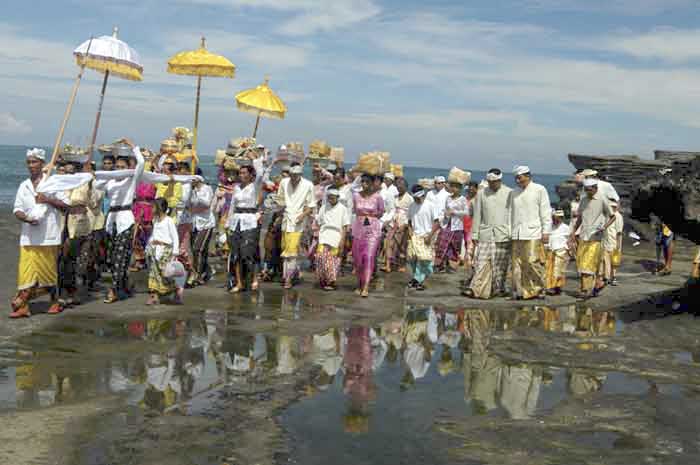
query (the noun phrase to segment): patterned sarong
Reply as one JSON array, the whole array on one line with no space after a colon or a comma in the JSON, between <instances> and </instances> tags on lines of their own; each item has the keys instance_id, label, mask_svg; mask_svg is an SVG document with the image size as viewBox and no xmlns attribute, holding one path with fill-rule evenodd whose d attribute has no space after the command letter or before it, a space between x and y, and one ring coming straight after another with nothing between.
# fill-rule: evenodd
<instances>
[{"instance_id":1,"label":"patterned sarong","mask_svg":"<svg viewBox=\"0 0 700 465\"><path fill-rule=\"evenodd\" d=\"M475 298L488 299L493 295L505 292L505 285L508 268L511 256L511 247L510 242L479 242L475 252L475 267L474 274L469 288L474 294Z\"/></svg>"},{"instance_id":2,"label":"patterned sarong","mask_svg":"<svg viewBox=\"0 0 700 465\"><path fill-rule=\"evenodd\" d=\"M407 256L408 236L409 238L408 228L395 225L390 229L388 231L386 237L386 241L391 252L391 256L389 258L391 265L397 267L401 267L405 266Z\"/></svg>"},{"instance_id":3,"label":"patterned sarong","mask_svg":"<svg viewBox=\"0 0 700 465\"><path fill-rule=\"evenodd\" d=\"M172 246L166 245L151 246L146 248L146 254L148 266L148 284L149 292L163 296L174 292L176 288L174 280L163 277L163 272L168 263L172 260L173 256Z\"/></svg>"},{"instance_id":4,"label":"patterned sarong","mask_svg":"<svg viewBox=\"0 0 700 465\"><path fill-rule=\"evenodd\" d=\"M544 265L545 263L544 250L541 240L514 240L512 243L512 265L513 293L527 300L539 296L544 289L545 281L545 272Z\"/></svg>"},{"instance_id":5,"label":"patterned sarong","mask_svg":"<svg viewBox=\"0 0 700 465\"><path fill-rule=\"evenodd\" d=\"M192 269L190 276L190 283L205 282L210 278L210 270L208 262L210 241L215 229L211 228L194 232L192 238L192 252L193 256Z\"/></svg>"},{"instance_id":6,"label":"patterned sarong","mask_svg":"<svg viewBox=\"0 0 700 465\"><path fill-rule=\"evenodd\" d=\"M325 287L331 285L335 285L340 268L341 259L340 258L339 249L321 244L317 247L317 251L315 255L316 272L321 287Z\"/></svg>"},{"instance_id":7,"label":"patterned sarong","mask_svg":"<svg viewBox=\"0 0 700 465\"><path fill-rule=\"evenodd\" d=\"M112 270L112 289L115 291L128 291L128 270L132 255L133 237L134 225L119 234L112 235L110 243L110 262Z\"/></svg>"},{"instance_id":8,"label":"patterned sarong","mask_svg":"<svg viewBox=\"0 0 700 465\"><path fill-rule=\"evenodd\" d=\"M447 266L450 261L459 261L462 249L462 242L464 238L464 234L463 231L451 231L450 224L446 227L441 229L438 240L436 255L436 265L440 267Z\"/></svg>"},{"instance_id":9,"label":"patterned sarong","mask_svg":"<svg viewBox=\"0 0 700 465\"><path fill-rule=\"evenodd\" d=\"M566 271L569 261L569 255L567 249L562 249L555 251L547 251L546 272L546 289L561 289L565 286L566 280Z\"/></svg>"},{"instance_id":10,"label":"patterned sarong","mask_svg":"<svg viewBox=\"0 0 700 465\"><path fill-rule=\"evenodd\" d=\"M433 273L433 262L435 255L435 249L434 242L430 244L425 244L425 238L429 236L428 234L422 235L412 234L409 239L408 246L408 251L407 255L410 263L413 274L413 279L421 284Z\"/></svg>"},{"instance_id":11,"label":"patterned sarong","mask_svg":"<svg viewBox=\"0 0 700 465\"><path fill-rule=\"evenodd\" d=\"M282 237L282 251L281 256L283 259L283 278L285 281L295 279L299 277L300 271L298 260L300 253L300 245L303 232L283 232Z\"/></svg>"}]
</instances>

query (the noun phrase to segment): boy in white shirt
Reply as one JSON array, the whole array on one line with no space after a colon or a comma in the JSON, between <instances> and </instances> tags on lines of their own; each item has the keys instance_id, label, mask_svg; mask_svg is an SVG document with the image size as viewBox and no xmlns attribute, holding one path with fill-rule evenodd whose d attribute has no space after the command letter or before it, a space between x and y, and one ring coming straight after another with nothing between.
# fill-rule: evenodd
<instances>
[{"instance_id":1,"label":"boy in white shirt","mask_svg":"<svg viewBox=\"0 0 700 465\"><path fill-rule=\"evenodd\" d=\"M435 253L435 240L440 228L441 215L438 206L434 203L427 200L425 190L417 185L412 188L414 202L409 208L408 214L409 224L409 232L408 257L412 270L412 280L408 286L420 291L425 289L424 282L433 272L433 264Z\"/></svg>"},{"instance_id":2,"label":"boy in white shirt","mask_svg":"<svg viewBox=\"0 0 700 465\"><path fill-rule=\"evenodd\" d=\"M563 222L564 216L564 210L558 209L553 211L551 233L545 246L546 254L546 266L545 270L546 292L549 295L560 295L566 282L566 270L570 259L568 243L570 232L570 227Z\"/></svg>"},{"instance_id":3,"label":"boy in white shirt","mask_svg":"<svg viewBox=\"0 0 700 465\"><path fill-rule=\"evenodd\" d=\"M319 243L315 259L316 270L320 286L325 290L335 290L337 277L340 270L342 251L348 229L351 223L349 210L339 201L340 193L338 189L327 189L327 201L322 206L316 219L319 226Z\"/></svg>"}]
</instances>

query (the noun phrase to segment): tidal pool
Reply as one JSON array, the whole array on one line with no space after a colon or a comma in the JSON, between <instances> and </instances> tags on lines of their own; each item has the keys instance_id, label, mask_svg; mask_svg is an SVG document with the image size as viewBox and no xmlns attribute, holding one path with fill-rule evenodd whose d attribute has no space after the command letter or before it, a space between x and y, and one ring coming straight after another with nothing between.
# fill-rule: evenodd
<instances>
[{"instance_id":1,"label":"tidal pool","mask_svg":"<svg viewBox=\"0 0 700 465\"><path fill-rule=\"evenodd\" d=\"M35 412L74 407L73 431L57 431L53 438L65 436L66 463L87 464L128 463L180 463L214 464L253 463L345 464L504 463L521 455L520 463L594 463L605 452L611 463L633 463L639 457L686 457L698 451L697 430L680 421L676 410L698 399L697 386L673 382L668 376L661 376L636 359L627 360L625 334L636 322L626 314L624 324L618 314L575 307L560 308L532 307L508 310L404 308L393 319L369 325L355 323L352 310L328 305L312 307L300 297L220 310L205 310L123 320L103 320L74 314L49 328L0 346L0 417L10 415L17 421ZM689 352L670 348L667 364L683 362L687 369L698 370ZM104 402L107 414L81 417L81 407L87 402Z\"/></svg>"}]
</instances>

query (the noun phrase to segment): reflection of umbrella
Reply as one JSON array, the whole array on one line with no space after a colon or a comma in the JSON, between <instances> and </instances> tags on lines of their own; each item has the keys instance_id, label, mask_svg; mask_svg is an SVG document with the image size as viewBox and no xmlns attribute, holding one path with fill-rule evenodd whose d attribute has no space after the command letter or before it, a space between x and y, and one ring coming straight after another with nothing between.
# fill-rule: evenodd
<instances>
[{"instance_id":1,"label":"reflection of umbrella","mask_svg":"<svg viewBox=\"0 0 700 465\"><path fill-rule=\"evenodd\" d=\"M174 74L197 76L197 86L193 135L193 151L194 160L196 163L196 155L198 124L198 120L201 86L202 77L226 77L233 78L235 73L235 65L223 56L213 54L206 50L205 45L205 38L202 36L200 49L191 51L181 52L172 57L168 62L168 72Z\"/></svg>"},{"instance_id":2,"label":"reflection of umbrella","mask_svg":"<svg viewBox=\"0 0 700 465\"><path fill-rule=\"evenodd\" d=\"M116 38L118 30L115 26L112 36L103 36L84 42L73 51L77 64L95 70L104 74L99 103L91 141L88 151L89 161L92 155L97 135L108 78L112 74L127 80L141 81L143 68L138 54L124 42Z\"/></svg>"},{"instance_id":3,"label":"reflection of umbrella","mask_svg":"<svg viewBox=\"0 0 700 465\"><path fill-rule=\"evenodd\" d=\"M255 114L257 115L256 123L252 138L256 137L261 115L270 118L283 119L287 111L287 107L284 103L269 87L269 78L266 77L264 83L255 88L246 90L241 92L236 95L237 106L239 110Z\"/></svg>"}]
</instances>

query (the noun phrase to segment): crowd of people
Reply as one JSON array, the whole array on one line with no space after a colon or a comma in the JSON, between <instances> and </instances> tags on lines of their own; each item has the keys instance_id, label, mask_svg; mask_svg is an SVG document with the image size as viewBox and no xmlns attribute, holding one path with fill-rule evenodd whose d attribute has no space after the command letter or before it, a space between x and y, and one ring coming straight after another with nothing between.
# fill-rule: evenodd
<instances>
[{"instance_id":1,"label":"crowd of people","mask_svg":"<svg viewBox=\"0 0 700 465\"><path fill-rule=\"evenodd\" d=\"M579 298L596 297L606 285L617 285L615 273L621 259L623 222L615 189L590 169L575 174L581 186L580 200L571 204L571 224L565 224L565 209L552 205L546 188L535 182L528 166L517 166L513 172L515 187L506 186L501 169L491 169L479 185L452 170L447 177L438 176L409 187L406 179L389 171L369 174L358 167L346 171L343 166L313 164L311 180L304 177L304 163L286 157L284 145L274 157L261 145L248 148L243 157L227 158L219 165L217 179L206 180L187 146L187 140L177 136L162 142L158 155L141 149L125 138L113 144L102 157L100 170L83 155L66 153L58 163L56 176L47 174L45 151L30 149L25 156L30 177L19 187L14 208L15 217L22 222L17 293L12 301L12 318L30 317L29 300L46 293L51 295L50 315L79 304L79 284L95 292L105 272L112 276L103 302L110 304L132 296L131 273L146 269L148 277L149 306L172 294L174 303L182 303L185 288L203 285L214 276L209 256L220 256L226 264L228 291L234 293L257 290L261 281L279 280L286 290L298 285L306 265L316 274L321 289L336 291L341 274L355 275L357 296L367 297L379 273L410 273L407 287L419 292L425 289L432 274L464 272L462 295L480 300L499 296L521 301L561 294L570 260L574 258L580 278Z\"/></svg>"}]
</instances>

